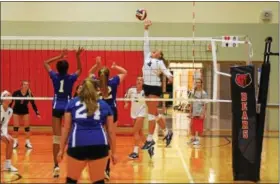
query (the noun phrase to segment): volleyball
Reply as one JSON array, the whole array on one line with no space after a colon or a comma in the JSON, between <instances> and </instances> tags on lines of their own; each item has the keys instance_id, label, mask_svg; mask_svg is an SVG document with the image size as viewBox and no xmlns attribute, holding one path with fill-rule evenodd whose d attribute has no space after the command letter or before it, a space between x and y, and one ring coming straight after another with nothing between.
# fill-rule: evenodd
<instances>
[{"instance_id":1,"label":"volleyball","mask_svg":"<svg viewBox=\"0 0 280 184\"><path fill-rule=\"evenodd\" d=\"M144 9L137 9L136 14L137 19L141 21L145 20L147 16L147 11Z\"/></svg>"}]
</instances>

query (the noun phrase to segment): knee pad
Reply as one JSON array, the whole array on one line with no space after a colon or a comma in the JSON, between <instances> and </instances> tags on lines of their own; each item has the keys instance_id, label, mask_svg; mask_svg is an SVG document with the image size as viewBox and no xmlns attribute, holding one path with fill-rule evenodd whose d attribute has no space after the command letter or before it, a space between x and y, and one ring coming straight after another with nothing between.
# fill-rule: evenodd
<instances>
[{"instance_id":1,"label":"knee pad","mask_svg":"<svg viewBox=\"0 0 280 184\"><path fill-rule=\"evenodd\" d=\"M68 177L66 179L66 183L69 184L76 184L77 182L77 180L74 180Z\"/></svg>"},{"instance_id":2,"label":"knee pad","mask_svg":"<svg viewBox=\"0 0 280 184\"><path fill-rule=\"evenodd\" d=\"M105 184L105 182L103 178L102 180L98 180L100 181L93 182L93 184Z\"/></svg>"},{"instance_id":3,"label":"knee pad","mask_svg":"<svg viewBox=\"0 0 280 184\"><path fill-rule=\"evenodd\" d=\"M151 121L155 120L156 119L155 115L149 114L148 115L148 120Z\"/></svg>"},{"instance_id":4,"label":"knee pad","mask_svg":"<svg viewBox=\"0 0 280 184\"><path fill-rule=\"evenodd\" d=\"M30 132L30 127L25 127L25 132Z\"/></svg>"},{"instance_id":5,"label":"knee pad","mask_svg":"<svg viewBox=\"0 0 280 184\"><path fill-rule=\"evenodd\" d=\"M19 127L13 127L13 129L16 133L17 132L19 131Z\"/></svg>"},{"instance_id":6,"label":"knee pad","mask_svg":"<svg viewBox=\"0 0 280 184\"><path fill-rule=\"evenodd\" d=\"M60 138L61 136L54 135L53 138L53 144L60 144Z\"/></svg>"}]
</instances>

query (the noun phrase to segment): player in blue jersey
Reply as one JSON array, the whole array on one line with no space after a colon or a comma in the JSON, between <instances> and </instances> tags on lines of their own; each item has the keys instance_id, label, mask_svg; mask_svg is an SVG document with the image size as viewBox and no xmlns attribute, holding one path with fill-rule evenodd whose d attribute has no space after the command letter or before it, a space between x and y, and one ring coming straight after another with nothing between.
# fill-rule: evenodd
<instances>
[{"instance_id":1,"label":"player in blue jersey","mask_svg":"<svg viewBox=\"0 0 280 184\"><path fill-rule=\"evenodd\" d=\"M70 75L68 72L69 64L67 60L64 60L67 54L67 50L63 50L61 54L55 57L49 59L44 62L44 66L49 74L53 84L54 92L53 106L52 117L53 139L53 148L54 170L54 174L53 172L54 177L58 177L60 169L58 165L57 156L59 149L61 130L62 118L64 114L66 106L71 98L72 90L74 84L80 74L82 70L80 58L80 55L84 48L79 48L76 53L77 67L77 71ZM57 61L56 66L57 72L53 71L50 66L50 63L54 62Z\"/></svg>"},{"instance_id":2,"label":"player in blue jersey","mask_svg":"<svg viewBox=\"0 0 280 184\"><path fill-rule=\"evenodd\" d=\"M97 70L100 84L100 93L99 91L100 98L107 102L107 103L111 108L113 113L114 119L114 129L116 129L116 127L118 119L118 114L116 101L117 93L117 89L121 82L123 81L127 74L127 70L119 66L114 63L112 64L111 69L116 69L119 73L119 74L109 79L110 75L110 69L106 67L102 67L101 62L101 57L97 57L96 60L96 64L91 68L89 72L89 76L92 76ZM110 179L110 159L108 159L107 168L106 166L105 175L106 179Z\"/></svg>"},{"instance_id":3,"label":"player in blue jersey","mask_svg":"<svg viewBox=\"0 0 280 184\"><path fill-rule=\"evenodd\" d=\"M77 183L84 168L88 165L88 171L92 183L104 183L104 169L105 169L109 153L108 142L110 142L111 150L111 157L114 164L116 163L116 145L115 132L113 120L113 114L108 104L104 101L99 99L95 83L92 78L88 78L84 82L79 96L71 100L66 108L65 117L65 124L63 130L58 159L60 161L62 160L67 141L68 141L67 158L67 183ZM108 133L108 138L105 132L104 127Z\"/></svg>"}]
</instances>

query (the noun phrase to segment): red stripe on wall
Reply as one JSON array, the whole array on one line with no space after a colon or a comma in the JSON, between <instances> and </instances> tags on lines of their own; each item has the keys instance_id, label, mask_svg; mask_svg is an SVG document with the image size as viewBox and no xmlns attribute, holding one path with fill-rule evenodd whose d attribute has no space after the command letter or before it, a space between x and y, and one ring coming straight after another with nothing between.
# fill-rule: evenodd
<instances>
[{"instance_id":1,"label":"red stripe on wall","mask_svg":"<svg viewBox=\"0 0 280 184\"><path fill-rule=\"evenodd\" d=\"M59 50L1 50L1 75L0 73L1 81L1 91L6 90L13 92L19 89L22 80L26 80L30 81L30 87L34 96L41 97L53 97L53 88L49 77L43 66L44 61L61 53ZM88 71L95 63L95 56L102 56L102 65L110 68L113 62L114 62L123 67L128 71L128 75L118 89L117 97L122 98L129 87L135 85L137 76L143 72L141 70L143 62L143 53L140 51L99 51L87 50L81 55L82 65L82 73L75 84L73 90L73 94L76 87L79 84L88 76ZM29 107L31 125L51 125L52 111L52 102L40 100L35 102L41 114L41 119L36 118L35 114L30 104ZM119 119L118 126L132 126L132 122L129 110L123 110L124 102L118 102L118 107ZM69 73L75 72L76 66L75 51L69 51L67 59L70 65L69 69ZM117 74L116 70L111 70L111 77ZM55 62L51 66L55 71Z\"/></svg>"}]
</instances>

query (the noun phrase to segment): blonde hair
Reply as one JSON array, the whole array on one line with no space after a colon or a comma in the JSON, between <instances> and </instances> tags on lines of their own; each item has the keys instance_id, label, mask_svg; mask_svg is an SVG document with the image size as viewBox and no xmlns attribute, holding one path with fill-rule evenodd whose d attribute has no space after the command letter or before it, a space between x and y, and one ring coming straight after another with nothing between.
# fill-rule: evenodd
<instances>
[{"instance_id":1,"label":"blonde hair","mask_svg":"<svg viewBox=\"0 0 280 184\"><path fill-rule=\"evenodd\" d=\"M87 111L87 115L90 116L94 114L94 113L98 108L98 99L95 85L94 81L90 78L86 78L82 86L81 92L80 92L79 96L81 100L82 103L83 101L86 105Z\"/></svg>"},{"instance_id":2,"label":"blonde hair","mask_svg":"<svg viewBox=\"0 0 280 184\"><path fill-rule=\"evenodd\" d=\"M104 67L100 70L99 70L98 74L100 78L100 87L102 90L101 89L102 95L103 97L107 97L109 92L108 91L108 82L110 73L108 68L106 67Z\"/></svg>"}]
</instances>

